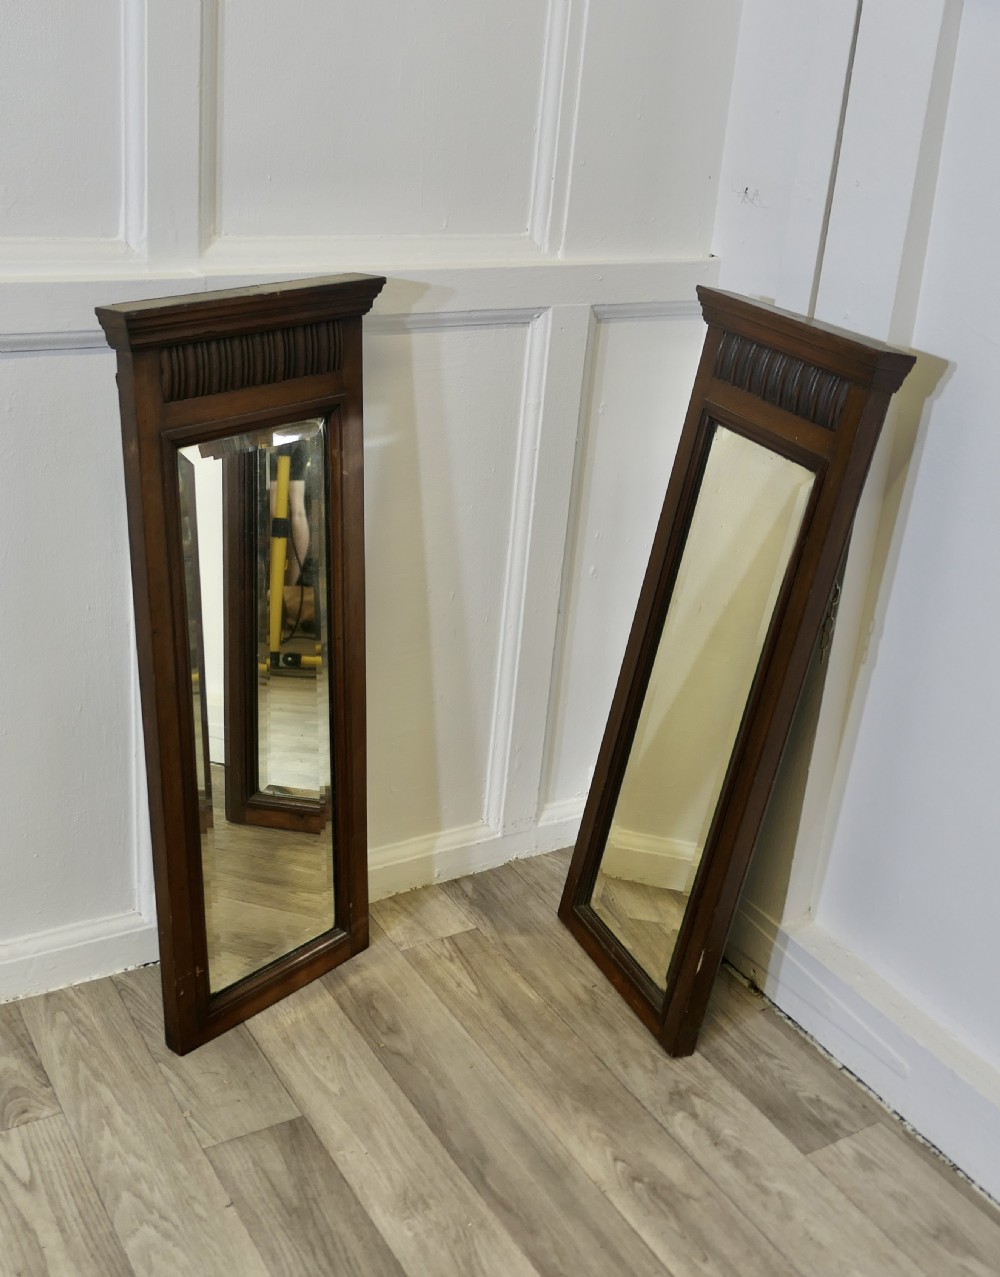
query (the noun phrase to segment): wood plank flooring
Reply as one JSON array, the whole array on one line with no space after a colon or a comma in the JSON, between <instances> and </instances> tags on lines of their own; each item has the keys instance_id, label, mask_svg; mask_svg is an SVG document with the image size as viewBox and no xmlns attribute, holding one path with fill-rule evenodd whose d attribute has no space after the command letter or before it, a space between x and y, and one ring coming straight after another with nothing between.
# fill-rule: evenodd
<instances>
[{"instance_id":1,"label":"wood plank flooring","mask_svg":"<svg viewBox=\"0 0 1000 1277\"><path fill-rule=\"evenodd\" d=\"M371 950L183 1060L165 1050L154 967L0 1008L0 1274L334 1274L346 1277L571 1277L608 1274L737 1277L999 1277L1000 1213L732 975L720 975L698 1054L670 1061L619 1000L554 917L568 857L557 853L375 904Z\"/></svg>"}]
</instances>

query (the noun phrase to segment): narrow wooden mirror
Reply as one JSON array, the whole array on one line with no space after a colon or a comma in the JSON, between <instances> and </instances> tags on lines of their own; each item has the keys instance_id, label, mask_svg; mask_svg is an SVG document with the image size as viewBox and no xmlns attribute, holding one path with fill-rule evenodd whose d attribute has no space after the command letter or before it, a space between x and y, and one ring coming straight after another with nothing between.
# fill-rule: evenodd
<instances>
[{"instance_id":1,"label":"narrow wooden mirror","mask_svg":"<svg viewBox=\"0 0 1000 1277\"><path fill-rule=\"evenodd\" d=\"M361 322L385 281L381 277L347 276L99 308L97 315L117 355L135 610L167 1044L180 1054L189 1051L361 950L368 943L365 754L365 672Z\"/></svg>"},{"instance_id":2,"label":"narrow wooden mirror","mask_svg":"<svg viewBox=\"0 0 1000 1277\"><path fill-rule=\"evenodd\" d=\"M892 396L915 361L910 354L733 295L702 288L698 292L709 329L560 908L563 921L672 1055L693 1050L807 669L834 588L865 477Z\"/></svg>"}]
</instances>

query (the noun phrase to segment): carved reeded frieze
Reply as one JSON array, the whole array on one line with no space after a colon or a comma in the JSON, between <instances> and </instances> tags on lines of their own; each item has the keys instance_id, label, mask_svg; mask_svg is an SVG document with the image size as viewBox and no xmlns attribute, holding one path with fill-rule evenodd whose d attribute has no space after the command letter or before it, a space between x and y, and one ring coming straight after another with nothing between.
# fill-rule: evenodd
<instances>
[{"instance_id":1,"label":"carved reeded frieze","mask_svg":"<svg viewBox=\"0 0 1000 1277\"><path fill-rule=\"evenodd\" d=\"M763 400L827 429L835 429L851 383L842 377L738 334L726 332L720 345L714 369L716 377Z\"/></svg>"},{"instance_id":2,"label":"carved reeded frieze","mask_svg":"<svg viewBox=\"0 0 1000 1277\"><path fill-rule=\"evenodd\" d=\"M168 346L161 351L161 373L163 400L168 402L274 383L289 379L338 371L342 365L343 348L341 326L335 319L322 322Z\"/></svg>"}]
</instances>

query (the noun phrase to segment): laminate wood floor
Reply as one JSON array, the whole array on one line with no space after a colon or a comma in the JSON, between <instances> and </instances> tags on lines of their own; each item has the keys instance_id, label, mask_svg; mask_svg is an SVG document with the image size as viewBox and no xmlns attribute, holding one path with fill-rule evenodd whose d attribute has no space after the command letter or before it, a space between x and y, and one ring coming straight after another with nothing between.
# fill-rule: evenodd
<instances>
[{"instance_id":1,"label":"laminate wood floor","mask_svg":"<svg viewBox=\"0 0 1000 1277\"><path fill-rule=\"evenodd\" d=\"M377 903L371 950L203 1049L179 1059L163 1047L157 970L150 967L0 1008L0 1274L300 1274L356 1277L565 1277L711 1274L717 1277L939 1277L1000 1274L1000 1213L774 1012L724 971L719 979L698 1054L680 1062L665 1057L554 917L568 856L558 853Z\"/></svg>"}]
</instances>

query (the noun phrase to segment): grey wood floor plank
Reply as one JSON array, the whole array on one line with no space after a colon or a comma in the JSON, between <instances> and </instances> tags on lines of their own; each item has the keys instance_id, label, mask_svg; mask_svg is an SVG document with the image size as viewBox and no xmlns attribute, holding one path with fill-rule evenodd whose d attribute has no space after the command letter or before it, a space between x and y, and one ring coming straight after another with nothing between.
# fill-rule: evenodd
<instances>
[{"instance_id":1,"label":"grey wood floor plank","mask_svg":"<svg viewBox=\"0 0 1000 1277\"><path fill-rule=\"evenodd\" d=\"M310 1126L302 1117L280 1125L272 1126L212 1147L207 1154L241 1215L271 1274L287 1277L316 1277L320 1274L370 1274L374 1277L403 1277L404 1271Z\"/></svg>"},{"instance_id":2,"label":"grey wood floor plank","mask_svg":"<svg viewBox=\"0 0 1000 1277\"><path fill-rule=\"evenodd\" d=\"M60 1277L112 1277L132 1272L77 1148L65 1117L58 1115L0 1133L0 1273L20 1277L44 1273Z\"/></svg>"},{"instance_id":3,"label":"grey wood floor plank","mask_svg":"<svg viewBox=\"0 0 1000 1277\"><path fill-rule=\"evenodd\" d=\"M257 1251L132 1022L111 979L105 979L35 998L21 1004L25 1022L75 1137L79 1149L130 1262L138 1273L261 1274L265 1271Z\"/></svg>"},{"instance_id":4,"label":"grey wood floor plank","mask_svg":"<svg viewBox=\"0 0 1000 1277\"><path fill-rule=\"evenodd\" d=\"M59 1112L58 1102L32 1043L17 1003L0 1004L0 1131L55 1115Z\"/></svg>"},{"instance_id":5,"label":"grey wood floor plank","mask_svg":"<svg viewBox=\"0 0 1000 1277\"><path fill-rule=\"evenodd\" d=\"M405 957L530 1104L538 1120L545 1124L673 1273L757 1274L773 1277L798 1271L733 1204L653 1116L477 930L410 950Z\"/></svg>"},{"instance_id":6,"label":"grey wood floor plank","mask_svg":"<svg viewBox=\"0 0 1000 1277\"><path fill-rule=\"evenodd\" d=\"M465 893L471 909L485 908L481 922L493 930L498 948L522 977L571 1026L578 1026L591 1049L731 1199L807 1277L841 1277L846 1273L876 1277L908 1274L911 1267L894 1245L781 1134L760 1110L698 1054L683 1060L670 1060L557 920L543 925L523 923L531 907L520 899L508 865L493 872L494 882ZM750 992L723 972L719 982L735 985L733 997L745 1015Z\"/></svg>"},{"instance_id":7,"label":"grey wood floor plank","mask_svg":"<svg viewBox=\"0 0 1000 1277\"><path fill-rule=\"evenodd\" d=\"M463 1172L541 1273L607 1276L608 1269L633 1274L661 1274L666 1270L639 1236L541 1123L519 1093L392 945L381 936L371 949L324 978L340 1005Z\"/></svg>"},{"instance_id":8,"label":"grey wood floor plank","mask_svg":"<svg viewBox=\"0 0 1000 1277\"><path fill-rule=\"evenodd\" d=\"M251 1031L338 1168L404 1268L412 1277L530 1277L536 1270L463 1175L338 1004L325 984L318 980L250 1020Z\"/></svg>"},{"instance_id":9,"label":"grey wood floor plank","mask_svg":"<svg viewBox=\"0 0 1000 1277\"><path fill-rule=\"evenodd\" d=\"M813 1153L810 1160L862 1209L866 1212L910 1259L916 1270L930 1277L995 1277L1000 1270L1000 1218L994 1221L945 1182L944 1178L910 1148L905 1138L879 1123Z\"/></svg>"},{"instance_id":10,"label":"grey wood floor plank","mask_svg":"<svg viewBox=\"0 0 1000 1277\"><path fill-rule=\"evenodd\" d=\"M707 1023L699 1040L698 1052L763 1112L805 1154L880 1121L883 1110L851 1077L831 1064L803 1035L769 1008L757 1015L737 1018L724 1015Z\"/></svg>"},{"instance_id":11,"label":"grey wood floor plank","mask_svg":"<svg viewBox=\"0 0 1000 1277\"><path fill-rule=\"evenodd\" d=\"M472 928L474 924L461 907L434 885L380 900L371 906L372 917L398 948L405 949L417 944L455 934Z\"/></svg>"},{"instance_id":12,"label":"grey wood floor plank","mask_svg":"<svg viewBox=\"0 0 1000 1277\"><path fill-rule=\"evenodd\" d=\"M992 1199L961 1173L939 1152L927 1144L888 1112L883 1114L882 1123L904 1140L912 1155L918 1158L945 1180L949 1187L956 1192L993 1222L1000 1224L1000 1204Z\"/></svg>"},{"instance_id":13,"label":"grey wood floor plank","mask_svg":"<svg viewBox=\"0 0 1000 1277\"><path fill-rule=\"evenodd\" d=\"M146 967L114 978L129 1014L167 1082L177 1102L204 1148L298 1117L298 1109L245 1026L239 1026L182 1058L169 1050L164 1043L159 967Z\"/></svg>"},{"instance_id":14,"label":"grey wood floor plank","mask_svg":"<svg viewBox=\"0 0 1000 1277\"><path fill-rule=\"evenodd\" d=\"M556 915L565 875L559 861L559 852L548 855L517 860L497 868L440 884L440 889L458 902L482 930L484 910L499 928L526 930L549 929L555 924L561 927ZM509 907L514 899L517 903L516 910Z\"/></svg>"},{"instance_id":15,"label":"grey wood floor plank","mask_svg":"<svg viewBox=\"0 0 1000 1277\"><path fill-rule=\"evenodd\" d=\"M883 1110L853 1079L829 1063L812 1044L744 986L722 972L717 982L698 1044L698 1052L748 1097L805 1154L879 1121ZM544 863L534 867L528 862L514 862L491 872L497 876L508 875L510 881L536 874L527 903L542 926L553 902L550 891L552 872ZM526 902L495 882L490 889L494 909L496 895L506 895L506 920ZM461 880L461 887L471 891L475 879Z\"/></svg>"}]
</instances>

